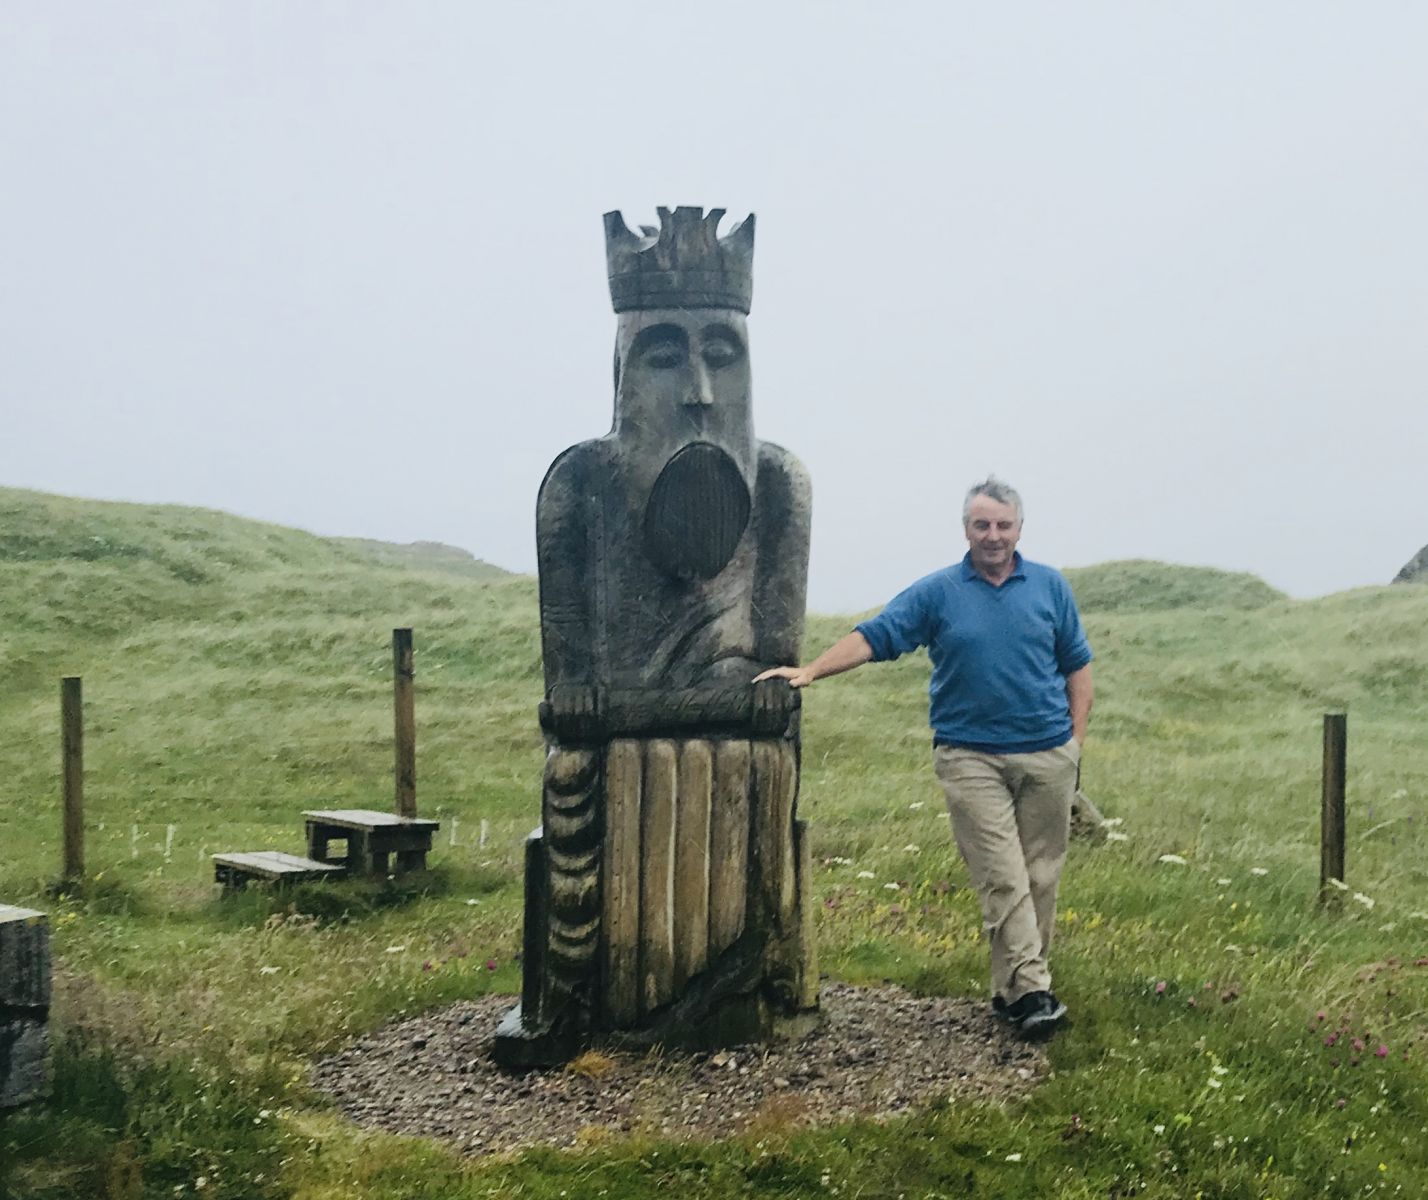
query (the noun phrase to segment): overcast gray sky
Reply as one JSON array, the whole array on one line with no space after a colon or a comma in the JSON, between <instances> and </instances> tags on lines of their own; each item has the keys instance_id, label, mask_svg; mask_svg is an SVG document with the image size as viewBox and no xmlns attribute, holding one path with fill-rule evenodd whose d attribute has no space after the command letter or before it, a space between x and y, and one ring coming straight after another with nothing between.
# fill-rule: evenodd
<instances>
[{"instance_id":1,"label":"overcast gray sky","mask_svg":"<svg viewBox=\"0 0 1428 1200\"><path fill-rule=\"evenodd\" d=\"M533 499L546 466L565 446L609 429L612 338L600 213L620 207L631 225L652 220L656 205L697 204L759 214L751 340L757 433L799 454L815 481L810 604L821 610L861 610L962 552L958 508L966 484L992 470L1020 487L1029 506L1022 550L1061 567L1136 556L1249 570L1300 597L1387 580L1428 538L1428 4L1408 3L747 3L650 5L306 2L0 3L0 483L93 497L202 505L332 534L449 541L510 569L533 570Z\"/></svg>"}]
</instances>

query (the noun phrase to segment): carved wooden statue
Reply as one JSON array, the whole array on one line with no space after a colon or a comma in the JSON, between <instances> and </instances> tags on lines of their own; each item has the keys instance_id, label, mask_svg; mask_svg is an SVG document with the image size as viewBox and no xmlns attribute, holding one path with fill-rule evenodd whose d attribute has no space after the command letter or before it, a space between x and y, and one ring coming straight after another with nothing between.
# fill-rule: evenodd
<instances>
[{"instance_id":1,"label":"carved wooden statue","mask_svg":"<svg viewBox=\"0 0 1428 1200\"><path fill-rule=\"evenodd\" d=\"M631 233L618 212L605 215L609 283L617 322L614 424L610 434L569 448L553 463L539 491L537 533L546 698L540 709L548 744L540 827L527 842L523 998L497 1031L496 1054L511 1065L560 1062L590 1043L708 1046L760 1039L807 1021L817 1004L808 839L796 812L799 770L798 696L781 680L750 684L764 667L800 661L809 539L810 493L806 470L786 450L754 438L746 318L751 300L754 217L719 238L721 210L659 209L660 228Z\"/></svg>"}]
</instances>

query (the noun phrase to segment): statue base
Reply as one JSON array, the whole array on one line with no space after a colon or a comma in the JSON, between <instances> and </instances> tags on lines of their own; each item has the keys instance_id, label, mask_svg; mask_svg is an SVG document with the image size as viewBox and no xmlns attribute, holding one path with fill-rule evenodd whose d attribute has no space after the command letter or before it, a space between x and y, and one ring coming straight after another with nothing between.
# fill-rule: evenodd
<instances>
[{"instance_id":1,"label":"statue base","mask_svg":"<svg viewBox=\"0 0 1428 1200\"><path fill-rule=\"evenodd\" d=\"M798 1041L815 1031L822 1018L817 1009L787 1015L780 1013L759 996L740 996L732 998L698 1025L668 1023L646 1030L612 1030L597 1034L557 1025L534 1029L524 1026L521 1003L510 1009L497 1027L492 1053L496 1062L506 1069L523 1070L563 1066L586 1049L711 1051L740 1045Z\"/></svg>"}]
</instances>

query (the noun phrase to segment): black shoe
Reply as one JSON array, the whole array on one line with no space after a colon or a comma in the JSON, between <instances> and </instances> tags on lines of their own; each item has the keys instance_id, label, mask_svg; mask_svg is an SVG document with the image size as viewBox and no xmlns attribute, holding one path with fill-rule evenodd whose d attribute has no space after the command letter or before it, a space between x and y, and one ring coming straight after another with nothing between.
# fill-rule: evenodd
<instances>
[{"instance_id":1,"label":"black shoe","mask_svg":"<svg viewBox=\"0 0 1428 1200\"><path fill-rule=\"evenodd\" d=\"M1036 991L1024 995L1005 1009L1006 1017L1019 1032L1029 1036L1048 1033L1065 1017L1068 1008L1049 991Z\"/></svg>"},{"instance_id":2,"label":"black shoe","mask_svg":"<svg viewBox=\"0 0 1428 1200\"><path fill-rule=\"evenodd\" d=\"M1011 1020L1008 1016L1008 1007L1006 1002L1002 996L998 994L992 997L991 1005L994 1015L1003 1020Z\"/></svg>"}]
</instances>

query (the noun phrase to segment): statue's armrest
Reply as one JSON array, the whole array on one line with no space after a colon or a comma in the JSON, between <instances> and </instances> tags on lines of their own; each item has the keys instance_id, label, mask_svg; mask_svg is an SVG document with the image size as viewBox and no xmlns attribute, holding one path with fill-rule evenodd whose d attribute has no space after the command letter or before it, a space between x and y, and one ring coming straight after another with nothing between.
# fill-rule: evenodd
<instances>
[{"instance_id":1,"label":"statue's armrest","mask_svg":"<svg viewBox=\"0 0 1428 1200\"><path fill-rule=\"evenodd\" d=\"M624 736L692 735L700 733L733 732L751 736L782 736L787 732L800 704L800 694L780 678L754 684L720 685L681 689L606 689L597 685L555 685L539 709L542 728L562 743L595 741Z\"/></svg>"}]
</instances>

